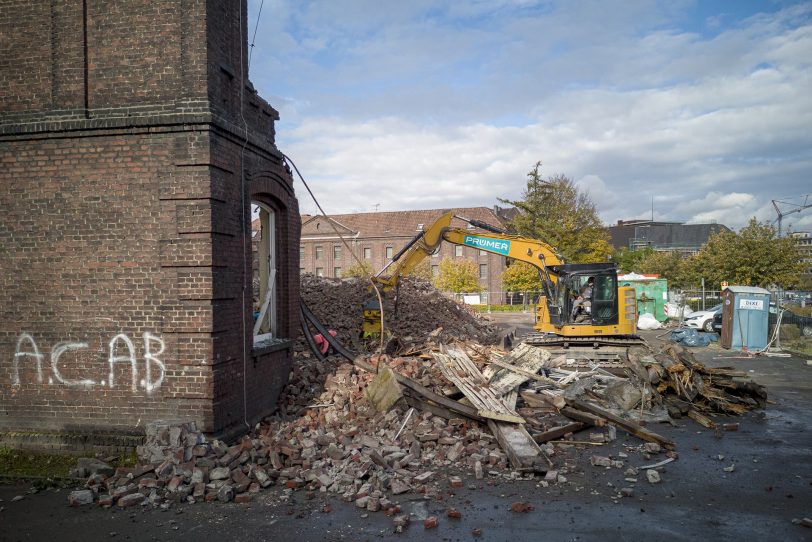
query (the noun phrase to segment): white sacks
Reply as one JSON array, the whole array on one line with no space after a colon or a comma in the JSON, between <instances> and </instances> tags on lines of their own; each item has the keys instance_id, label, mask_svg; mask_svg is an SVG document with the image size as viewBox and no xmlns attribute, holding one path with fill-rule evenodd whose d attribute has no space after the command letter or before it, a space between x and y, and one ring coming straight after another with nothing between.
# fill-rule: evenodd
<instances>
[{"instance_id":1,"label":"white sacks","mask_svg":"<svg viewBox=\"0 0 812 542\"><path fill-rule=\"evenodd\" d=\"M653 314L649 313L644 313L639 316L637 324L637 328L643 330L654 330L662 328L662 324L658 321L656 319Z\"/></svg>"}]
</instances>

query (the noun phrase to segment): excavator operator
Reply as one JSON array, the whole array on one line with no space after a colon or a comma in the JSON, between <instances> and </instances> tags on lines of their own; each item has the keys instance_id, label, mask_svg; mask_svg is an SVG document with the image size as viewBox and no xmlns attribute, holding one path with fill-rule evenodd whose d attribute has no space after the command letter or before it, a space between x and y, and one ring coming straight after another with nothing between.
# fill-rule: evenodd
<instances>
[{"instance_id":1,"label":"excavator operator","mask_svg":"<svg viewBox=\"0 0 812 542\"><path fill-rule=\"evenodd\" d=\"M572 311L571 320L576 323L584 321L590 314L592 293L594 286L594 277L589 277L586 284L582 289L574 302Z\"/></svg>"}]
</instances>

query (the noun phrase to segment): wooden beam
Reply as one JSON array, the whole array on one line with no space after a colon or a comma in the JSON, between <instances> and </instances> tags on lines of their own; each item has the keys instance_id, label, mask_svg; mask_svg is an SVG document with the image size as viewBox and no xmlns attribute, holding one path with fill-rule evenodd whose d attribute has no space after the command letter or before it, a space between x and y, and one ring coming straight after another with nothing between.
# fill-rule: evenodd
<instances>
[{"instance_id":1,"label":"wooden beam","mask_svg":"<svg viewBox=\"0 0 812 542\"><path fill-rule=\"evenodd\" d=\"M605 426L607 422L605 419L586 412L569 407L560 408L560 413L566 417L580 422L585 423L599 427Z\"/></svg>"},{"instance_id":2,"label":"wooden beam","mask_svg":"<svg viewBox=\"0 0 812 542\"><path fill-rule=\"evenodd\" d=\"M667 449L674 449L674 443L666 438L660 435L645 429L636 423L622 418L612 413L579 399L566 400L570 405L582 410L592 413L600 417L605 418L608 422L617 426L645 441L651 442L655 442Z\"/></svg>"},{"instance_id":3,"label":"wooden beam","mask_svg":"<svg viewBox=\"0 0 812 542\"><path fill-rule=\"evenodd\" d=\"M543 443L557 439L569 433L573 433L584 429L591 426L585 423L579 422L575 422L533 435L533 439L538 443Z\"/></svg>"}]
</instances>

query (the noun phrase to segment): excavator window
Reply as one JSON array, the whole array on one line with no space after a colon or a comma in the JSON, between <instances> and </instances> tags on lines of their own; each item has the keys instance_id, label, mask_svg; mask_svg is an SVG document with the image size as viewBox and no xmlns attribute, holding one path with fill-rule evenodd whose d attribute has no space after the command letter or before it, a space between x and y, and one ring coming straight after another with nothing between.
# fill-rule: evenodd
<instances>
[{"instance_id":1,"label":"excavator window","mask_svg":"<svg viewBox=\"0 0 812 542\"><path fill-rule=\"evenodd\" d=\"M595 276L595 285L593 289L591 306L592 320L592 325L609 325L618 323L617 284L616 274L614 272Z\"/></svg>"}]
</instances>

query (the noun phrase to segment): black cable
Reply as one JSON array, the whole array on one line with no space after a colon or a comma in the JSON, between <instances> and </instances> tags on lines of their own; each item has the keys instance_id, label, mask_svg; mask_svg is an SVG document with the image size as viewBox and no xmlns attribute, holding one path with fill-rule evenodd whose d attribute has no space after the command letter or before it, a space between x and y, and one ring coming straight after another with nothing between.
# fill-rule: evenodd
<instances>
[{"instance_id":1,"label":"black cable","mask_svg":"<svg viewBox=\"0 0 812 542\"><path fill-rule=\"evenodd\" d=\"M257 22L256 20L255 28L250 46L248 62L248 67L250 71L251 60L257 32L259 23L261 17L262 9L264 4L264 0L262 0L257 17Z\"/></svg>"}]
</instances>

